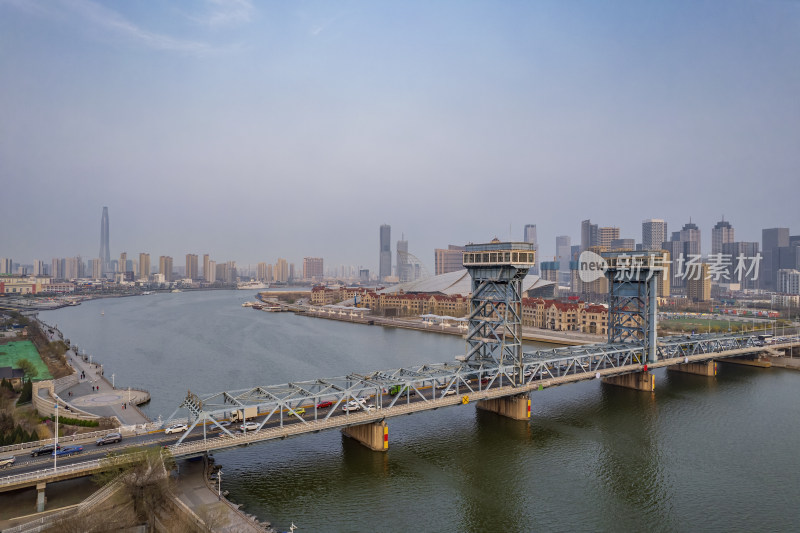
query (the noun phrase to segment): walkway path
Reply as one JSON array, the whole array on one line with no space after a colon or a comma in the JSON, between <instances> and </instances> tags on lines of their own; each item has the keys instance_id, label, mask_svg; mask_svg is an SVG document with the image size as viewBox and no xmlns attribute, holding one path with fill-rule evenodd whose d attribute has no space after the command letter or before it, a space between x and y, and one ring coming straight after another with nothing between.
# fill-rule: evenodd
<instances>
[{"instance_id":1,"label":"walkway path","mask_svg":"<svg viewBox=\"0 0 800 533\"><path fill-rule=\"evenodd\" d=\"M86 378L80 378L76 384L60 392L59 396L67 403L87 412L103 417L116 416L122 425L144 424L150 421L136 406L149 398L149 394L145 391L112 388L112 384L103 374L103 365L86 361L76 353L74 349L70 348L65 355L70 365L77 372L79 377L83 374ZM61 340L61 336L56 329L54 334L49 333L50 328L44 327L50 341Z\"/></svg>"}]
</instances>

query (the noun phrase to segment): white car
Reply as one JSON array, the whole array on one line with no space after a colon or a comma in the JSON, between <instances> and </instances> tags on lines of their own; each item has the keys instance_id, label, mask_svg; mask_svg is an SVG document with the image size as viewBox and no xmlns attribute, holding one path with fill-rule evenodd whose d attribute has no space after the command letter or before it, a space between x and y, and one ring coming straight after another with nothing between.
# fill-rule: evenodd
<instances>
[{"instance_id":1,"label":"white car","mask_svg":"<svg viewBox=\"0 0 800 533\"><path fill-rule=\"evenodd\" d=\"M445 396L454 395L456 394L456 392L454 388L448 389L450 390L445 391L443 395Z\"/></svg>"},{"instance_id":2,"label":"white car","mask_svg":"<svg viewBox=\"0 0 800 533\"><path fill-rule=\"evenodd\" d=\"M358 411L362 409L362 404L354 400L351 400L341 408L345 412Z\"/></svg>"},{"instance_id":3,"label":"white car","mask_svg":"<svg viewBox=\"0 0 800 533\"><path fill-rule=\"evenodd\" d=\"M10 457L0 458L0 468L6 468L14 464L16 459L15 456L8 456Z\"/></svg>"},{"instance_id":4,"label":"white car","mask_svg":"<svg viewBox=\"0 0 800 533\"><path fill-rule=\"evenodd\" d=\"M239 429L243 432L247 431L251 431L255 430L259 428L259 424L255 422L251 422L249 421L242 424Z\"/></svg>"},{"instance_id":5,"label":"white car","mask_svg":"<svg viewBox=\"0 0 800 533\"><path fill-rule=\"evenodd\" d=\"M188 430L188 426L185 424L175 424L163 430L165 434L179 433L184 432Z\"/></svg>"}]
</instances>

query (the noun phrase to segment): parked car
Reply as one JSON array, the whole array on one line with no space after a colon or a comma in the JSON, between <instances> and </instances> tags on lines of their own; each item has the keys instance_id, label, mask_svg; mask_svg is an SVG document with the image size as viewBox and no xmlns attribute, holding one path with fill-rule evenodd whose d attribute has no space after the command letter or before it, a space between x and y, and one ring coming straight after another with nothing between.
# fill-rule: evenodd
<instances>
[{"instance_id":1,"label":"parked car","mask_svg":"<svg viewBox=\"0 0 800 533\"><path fill-rule=\"evenodd\" d=\"M330 401L324 401L319 403L315 406L319 409L327 408L332 406L334 402Z\"/></svg>"},{"instance_id":2,"label":"parked car","mask_svg":"<svg viewBox=\"0 0 800 533\"><path fill-rule=\"evenodd\" d=\"M173 425L165 429L164 432L165 434L180 433L188 430L188 426L185 424L173 424Z\"/></svg>"},{"instance_id":3,"label":"parked car","mask_svg":"<svg viewBox=\"0 0 800 533\"><path fill-rule=\"evenodd\" d=\"M0 468L6 468L14 464L16 459L15 456L9 456L11 457L0 458Z\"/></svg>"},{"instance_id":4,"label":"parked car","mask_svg":"<svg viewBox=\"0 0 800 533\"><path fill-rule=\"evenodd\" d=\"M34 457L45 454L50 455L54 449L60 449L61 445L54 446L53 444L49 444L42 446L31 451L31 456Z\"/></svg>"},{"instance_id":5,"label":"parked car","mask_svg":"<svg viewBox=\"0 0 800 533\"><path fill-rule=\"evenodd\" d=\"M83 452L83 446L77 445L73 446L66 446L52 452L52 456L69 456Z\"/></svg>"},{"instance_id":6,"label":"parked car","mask_svg":"<svg viewBox=\"0 0 800 533\"><path fill-rule=\"evenodd\" d=\"M113 432L115 433L110 433L96 440L96 445L101 446L107 444L116 443L121 442L122 438L121 434L117 432Z\"/></svg>"},{"instance_id":7,"label":"parked car","mask_svg":"<svg viewBox=\"0 0 800 533\"><path fill-rule=\"evenodd\" d=\"M259 424L255 422L249 421L244 423L240 426L240 431L243 431L242 432L255 430L259 428Z\"/></svg>"}]
</instances>

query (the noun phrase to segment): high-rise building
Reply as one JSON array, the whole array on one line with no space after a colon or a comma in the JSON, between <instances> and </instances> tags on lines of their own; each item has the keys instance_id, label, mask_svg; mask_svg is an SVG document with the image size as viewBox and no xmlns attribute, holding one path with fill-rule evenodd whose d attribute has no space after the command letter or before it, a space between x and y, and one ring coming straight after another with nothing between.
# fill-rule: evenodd
<instances>
[{"instance_id":1,"label":"high-rise building","mask_svg":"<svg viewBox=\"0 0 800 533\"><path fill-rule=\"evenodd\" d=\"M44 261L38 260L34 260L33 267L33 275L36 276L45 276L46 274L45 269L45 265Z\"/></svg>"},{"instance_id":2,"label":"high-rise building","mask_svg":"<svg viewBox=\"0 0 800 533\"><path fill-rule=\"evenodd\" d=\"M288 282L291 283L296 279L295 263L291 263L289 264L288 275Z\"/></svg>"},{"instance_id":3,"label":"high-rise building","mask_svg":"<svg viewBox=\"0 0 800 533\"><path fill-rule=\"evenodd\" d=\"M89 271L90 269L92 279L100 279L102 276L102 260L98 258L89 260Z\"/></svg>"},{"instance_id":4,"label":"high-rise building","mask_svg":"<svg viewBox=\"0 0 800 533\"><path fill-rule=\"evenodd\" d=\"M662 249L662 243L668 240L667 222L661 219L649 219L642 222L642 250L647 251L656 251Z\"/></svg>"},{"instance_id":5,"label":"high-rise building","mask_svg":"<svg viewBox=\"0 0 800 533\"><path fill-rule=\"evenodd\" d=\"M209 260L207 266L204 271L204 280L209 283L215 283L217 275L216 272L216 262L212 260Z\"/></svg>"},{"instance_id":6,"label":"high-rise building","mask_svg":"<svg viewBox=\"0 0 800 533\"><path fill-rule=\"evenodd\" d=\"M118 264L118 272L126 272L127 266L127 254L126 252L122 252L119 259Z\"/></svg>"},{"instance_id":7,"label":"high-rise building","mask_svg":"<svg viewBox=\"0 0 800 533\"><path fill-rule=\"evenodd\" d=\"M13 274L13 260L9 258L0 258L0 274Z\"/></svg>"},{"instance_id":8,"label":"high-rise building","mask_svg":"<svg viewBox=\"0 0 800 533\"><path fill-rule=\"evenodd\" d=\"M463 253L465 250L465 246L449 245L447 249L434 249L435 257L435 275L438 275L457 271L463 269Z\"/></svg>"},{"instance_id":9,"label":"high-rise building","mask_svg":"<svg viewBox=\"0 0 800 533\"><path fill-rule=\"evenodd\" d=\"M779 248L784 247L788 247L790 243L789 228L771 228L762 230L762 240L761 244L762 251L761 274L759 278L761 282L760 288L769 291L775 291L777 283L777 272L780 268L780 253Z\"/></svg>"},{"instance_id":10,"label":"high-rise building","mask_svg":"<svg viewBox=\"0 0 800 533\"><path fill-rule=\"evenodd\" d=\"M322 280L323 276L323 258L313 257L305 257L303 260L303 279L308 280Z\"/></svg>"},{"instance_id":11,"label":"high-rise building","mask_svg":"<svg viewBox=\"0 0 800 533\"><path fill-rule=\"evenodd\" d=\"M722 244L721 252L729 262L725 274L720 276L719 283L728 283L739 284L741 290L749 290L758 288L759 281L756 277L760 278L763 274L762 265L759 265L760 272L747 272L755 259L759 252L759 242L732 242Z\"/></svg>"},{"instance_id":12,"label":"high-rise building","mask_svg":"<svg viewBox=\"0 0 800 533\"><path fill-rule=\"evenodd\" d=\"M685 285L685 281L683 275L683 261L685 261L683 254L683 243L679 240L672 240L668 241L665 241L661 244L660 249L667 251L670 257L669 258L673 266L670 270L670 286L673 288L683 288Z\"/></svg>"},{"instance_id":13,"label":"high-rise building","mask_svg":"<svg viewBox=\"0 0 800 533\"><path fill-rule=\"evenodd\" d=\"M581 222L581 237L580 250L581 252L586 250L593 246L598 246L598 225L591 223L590 218Z\"/></svg>"},{"instance_id":14,"label":"high-rise building","mask_svg":"<svg viewBox=\"0 0 800 533\"><path fill-rule=\"evenodd\" d=\"M702 262L694 275L687 276L686 283L686 296L693 301L698 302L710 301L711 295L711 280L709 277L709 265Z\"/></svg>"},{"instance_id":15,"label":"high-rise building","mask_svg":"<svg viewBox=\"0 0 800 533\"><path fill-rule=\"evenodd\" d=\"M536 225L534 224L526 224L524 227L524 233L523 238L524 242L533 244L533 250L538 253L538 245ZM538 275L539 273L539 267L537 263L530 269L530 273Z\"/></svg>"},{"instance_id":16,"label":"high-rise building","mask_svg":"<svg viewBox=\"0 0 800 533\"><path fill-rule=\"evenodd\" d=\"M203 277L204 281L213 283L215 281L214 276L209 276L209 268L210 258L209 254L203 254Z\"/></svg>"},{"instance_id":17,"label":"high-rise building","mask_svg":"<svg viewBox=\"0 0 800 533\"><path fill-rule=\"evenodd\" d=\"M701 233L699 227L690 220L690 222L684 225L679 234L680 241L683 242L683 252L686 257L693 255L702 255L701 240Z\"/></svg>"},{"instance_id":18,"label":"high-rise building","mask_svg":"<svg viewBox=\"0 0 800 533\"><path fill-rule=\"evenodd\" d=\"M186 264L185 271L185 277L189 279L196 280L200 279L198 269L198 254L186 254L185 259Z\"/></svg>"},{"instance_id":19,"label":"high-rise building","mask_svg":"<svg viewBox=\"0 0 800 533\"><path fill-rule=\"evenodd\" d=\"M111 259L110 259L109 236L109 221L108 208L104 206L103 208L101 220L101 229L100 258L103 263L103 275L110 271L110 265Z\"/></svg>"},{"instance_id":20,"label":"high-rise building","mask_svg":"<svg viewBox=\"0 0 800 533\"><path fill-rule=\"evenodd\" d=\"M635 239L624 238L626 239L615 239L611 241L610 246L610 251L634 251L636 246Z\"/></svg>"},{"instance_id":21,"label":"high-rise building","mask_svg":"<svg viewBox=\"0 0 800 533\"><path fill-rule=\"evenodd\" d=\"M784 294L795 295L800 295L800 271L793 269L779 269L777 277L777 283L776 292Z\"/></svg>"},{"instance_id":22,"label":"high-rise building","mask_svg":"<svg viewBox=\"0 0 800 533\"><path fill-rule=\"evenodd\" d=\"M711 254L717 254L722 253L722 249L724 244L735 242L734 233L734 228L728 221L724 221L724 216L721 221L717 222L713 228L711 233L712 237L712 243Z\"/></svg>"},{"instance_id":23,"label":"high-rise building","mask_svg":"<svg viewBox=\"0 0 800 533\"><path fill-rule=\"evenodd\" d=\"M61 280L65 279L64 276L64 259L60 258L53 258L51 262L51 270L50 275L52 279L56 279Z\"/></svg>"},{"instance_id":24,"label":"high-rise building","mask_svg":"<svg viewBox=\"0 0 800 533\"><path fill-rule=\"evenodd\" d=\"M599 246L602 251L609 251L611 248L611 242L620 238L620 227L600 227L597 231L597 241L596 246Z\"/></svg>"},{"instance_id":25,"label":"high-rise building","mask_svg":"<svg viewBox=\"0 0 800 533\"><path fill-rule=\"evenodd\" d=\"M563 272L568 272L569 268L569 263L571 260L571 237L567 235L556 236L556 250L557 260L560 266L560 270Z\"/></svg>"},{"instance_id":26,"label":"high-rise building","mask_svg":"<svg viewBox=\"0 0 800 533\"><path fill-rule=\"evenodd\" d=\"M163 275L164 279L166 283L173 281L173 258L170 256L159 256L159 274Z\"/></svg>"},{"instance_id":27,"label":"high-rise building","mask_svg":"<svg viewBox=\"0 0 800 533\"><path fill-rule=\"evenodd\" d=\"M149 253L139 253L139 273L140 279L149 280L150 274L151 274L150 255Z\"/></svg>"},{"instance_id":28,"label":"high-rise building","mask_svg":"<svg viewBox=\"0 0 800 533\"><path fill-rule=\"evenodd\" d=\"M275 281L280 283L284 283L288 282L289 276L289 271L287 259L279 258L275 266Z\"/></svg>"},{"instance_id":29,"label":"high-rise building","mask_svg":"<svg viewBox=\"0 0 800 533\"><path fill-rule=\"evenodd\" d=\"M541 275L542 279L553 282L558 284L558 275L560 268L559 261L542 261L541 264Z\"/></svg>"},{"instance_id":30,"label":"high-rise building","mask_svg":"<svg viewBox=\"0 0 800 533\"><path fill-rule=\"evenodd\" d=\"M259 281L268 282L272 280L267 277L267 262L259 262L257 265L257 272L256 279Z\"/></svg>"},{"instance_id":31,"label":"high-rise building","mask_svg":"<svg viewBox=\"0 0 800 533\"><path fill-rule=\"evenodd\" d=\"M85 275L85 264L79 255L78 257L68 258L64 259L64 271L63 275L64 279L74 279L83 278Z\"/></svg>"},{"instance_id":32,"label":"high-rise building","mask_svg":"<svg viewBox=\"0 0 800 533\"><path fill-rule=\"evenodd\" d=\"M391 253L391 225L385 224L380 226L380 244L379 267L379 282L391 275L392 266Z\"/></svg>"},{"instance_id":33,"label":"high-rise building","mask_svg":"<svg viewBox=\"0 0 800 533\"><path fill-rule=\"evenodd\" d=\"M403 236L396 244L396 274L400 282L407 282L412 281L417 278L414 267L409 257L408 246L408 242Z\"/></svg>"},{"instance_id":34,"label":"high-rise building","mask_svg":"<svg viewBox=\"0 0 800 533\"><path fill-rule=\"evenodd\" d=\"M266 276L266 280L269 282L275 281L274 275L273 266L272 264L267 264Z\"/></svg>"}]
</instances>

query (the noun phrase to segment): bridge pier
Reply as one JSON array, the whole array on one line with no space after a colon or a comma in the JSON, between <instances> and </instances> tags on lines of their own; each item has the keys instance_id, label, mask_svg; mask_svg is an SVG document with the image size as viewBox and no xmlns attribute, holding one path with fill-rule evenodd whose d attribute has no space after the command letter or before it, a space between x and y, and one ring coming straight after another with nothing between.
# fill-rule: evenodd
<instances>
[{"instance_id":1,"label":"bridge pier","mask_svg":"<svg viewBox=\"0 0 800 533\"><path fill-rule=\"evenodd\" d=\"M45 491L46 483L37 483L36 487L37 491L37 512L40 513L45 510L46 498Z\"/></svg>"},{"instance_id":2,"label":"bridge pier","mask_svg":"<svg viewBox=\"0 0 800 533\"><path fill-rule=\"evenodd\" d=\"M705 376L712 377L717 375L717 366L716 361L712 360L704 361L688 363L684 363L668 366L668 370L681 372Z\"/></svg>"},{"instance_id":3,"label":"bridge pier","mask_svg":"<svg viewBox=\"0 0 800 533\"><path fill-rule=\"evenodd\" d=\"M604 377L602 381L607 384L619 386L647 392L653 392L655 386L654 375L647 371Z\"/></svg>"},{"instance_id":4,"label":"bridge pier","mask_svg":"<svg viewBox=\"0 0 800 533\"><path fill-rule=\"evenodd\" d=\"M350 426L342 429L342 434L355 440L372 450L384 452L388 450L388 426L384 419L383 421L359 425Z\"/></svg>"},{"instance_id":5,"label":"bridge pier","mask_svg":"<svg viewBox=\"0 0 800 533\"><path fill-rule=\"evenodd\" d=\"M516 420L530 420L530 398L526 393L521 395L482 400L477 402L477 408L488 411Z\"/></svg>"}]
</instances>

